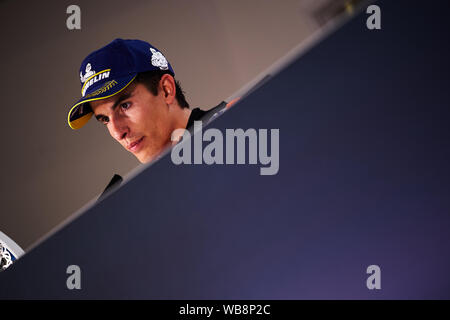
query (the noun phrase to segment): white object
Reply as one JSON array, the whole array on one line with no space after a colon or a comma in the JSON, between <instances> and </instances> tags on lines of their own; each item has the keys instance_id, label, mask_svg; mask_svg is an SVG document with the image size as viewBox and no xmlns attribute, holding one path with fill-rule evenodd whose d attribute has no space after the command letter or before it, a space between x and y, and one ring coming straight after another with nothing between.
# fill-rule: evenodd
<instances>
[{"instance_id":1,"label":"white object","mask_svg":"<svg viewBox=\"0 0 450 320\"><path fill-rule=\"evenodd\" d=\"M17 259L24 254L23 249L10 238L6 235L0 231L0 271L4 270L10 266Z\"/></svg>"}]
</instances>

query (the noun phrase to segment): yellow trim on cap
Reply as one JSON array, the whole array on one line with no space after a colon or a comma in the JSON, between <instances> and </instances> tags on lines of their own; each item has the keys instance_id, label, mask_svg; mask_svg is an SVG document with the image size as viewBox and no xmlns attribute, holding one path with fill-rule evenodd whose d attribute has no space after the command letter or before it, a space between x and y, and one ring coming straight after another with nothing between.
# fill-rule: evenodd
<instances>
[{"instance_id":1,"label":"yellow trim on cap","mask_svg":"<svg viewBox=\"0 0 450 320\"><path fill-rule=\"evenodd\" d=\"M97 98L95 98L84 100L74 105L70 110L68 114L68 120L67 120L70 127L75 130L79 129L86 124L88 120L89 120L93 113L94 112L91 112L71 122L70 120L70 116L75 107L76 107L81 104L84 103L92 101L105 99L115 95L119 93L129 86L128 85L137 77L135 75L124 87L115 93L108 96ZM77 121L80 120L82 121Z\"/></svg>"},{"instance_id":2,"label":"yellow trim on cap","mask_svg":"<svg viewBox=\"0 0 450 320\"><path fill-rule=\"evenodd\" d=\"M83 90L86 85L90 79L100 74L111 70L112 69L105 69L105 70L98 72L91 76L87 79L85 81L81 89L81 92L83 96Z\"/></svg>"}]
</instances>

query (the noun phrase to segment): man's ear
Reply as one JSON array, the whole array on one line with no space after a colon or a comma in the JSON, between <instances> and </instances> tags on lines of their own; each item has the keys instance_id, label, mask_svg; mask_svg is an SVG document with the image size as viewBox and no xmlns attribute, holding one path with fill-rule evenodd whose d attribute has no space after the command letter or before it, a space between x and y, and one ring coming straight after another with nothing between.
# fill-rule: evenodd
<instances>
[{"instance_id":1,"label":"man's ear","mask_svg":"<svg viewBox=\"0 0 450 320\"><path fill-rule=\"evenodd\" d=\"M164 97L166 103L170 105L174 102L176 96L176 92L175 79L169 74L164 74L161 78L160 82L161 86L161 89L163 93L163 97Z\"/></svg>"}]
</instances>

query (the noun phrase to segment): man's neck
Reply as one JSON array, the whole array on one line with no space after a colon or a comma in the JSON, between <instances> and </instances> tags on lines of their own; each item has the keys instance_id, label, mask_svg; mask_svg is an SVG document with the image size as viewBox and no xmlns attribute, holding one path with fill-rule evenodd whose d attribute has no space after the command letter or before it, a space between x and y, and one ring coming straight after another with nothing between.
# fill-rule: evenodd
<instances>
[{"instance_id":1,"label":"man's neck","mask_svg":"<svg viewBox=\"0 0 450 320\"><path fill-rule=\"evenodd\" d=\"M192 112L192 110L188 108L182 108L180 111L179 115L177 118L177 124L176 128L186 128L190 116Z\"/></svg>"},{"instance_id":2,"label":"man's neck","mask_svg":"<svg viewBox=\"0 0 450 320\"><path fill-rule=\"evenodd\" d=\"M177 113L175 117L174 125L172 129L172 133L173 132L178 129L186 129L186 127L188 123L189 118L192 112L192 110L188 108L184 108L178 107L180 108L176 111ZM182 135L181 131L178 131L179 134L176 135L176 137L173 137L172 144L176 143Z\"/></svg>"}]
</instances>

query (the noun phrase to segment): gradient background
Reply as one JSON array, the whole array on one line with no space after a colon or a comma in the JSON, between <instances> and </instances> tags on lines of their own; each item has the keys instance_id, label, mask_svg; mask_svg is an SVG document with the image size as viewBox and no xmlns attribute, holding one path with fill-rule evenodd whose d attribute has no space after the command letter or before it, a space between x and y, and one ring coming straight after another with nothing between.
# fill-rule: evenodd
<instances>
[{"instance_id":1,"label":"gradient background","mask_svg":"<svg viewBox=\"0 0 450 320\"><path fill-rule=\"evenodd\" d=\"M3 119L0 131L3 138L3 155L0 161L3 173L0 183L1 197L0 229L25 249L102 191L114 173L124 176L140 163L110 137L106 129L93 120L80 131L72 131L67 124L67 112L80 95L78 70L82 59L91 52L119 37L147 40L161 50L171 63L192 107L211 108L235 92L318 28L327 16L313 14L329 1L294 0L275 1L259 0L233 1L208 0L176 1L103 0L89 1L47 1L43 2L2 0L0 4L0 32L3 44L0 54ZM66 26L66 9L71 3L81 6L81 30L68 30Z\"/></svg>"}]
</instances>

